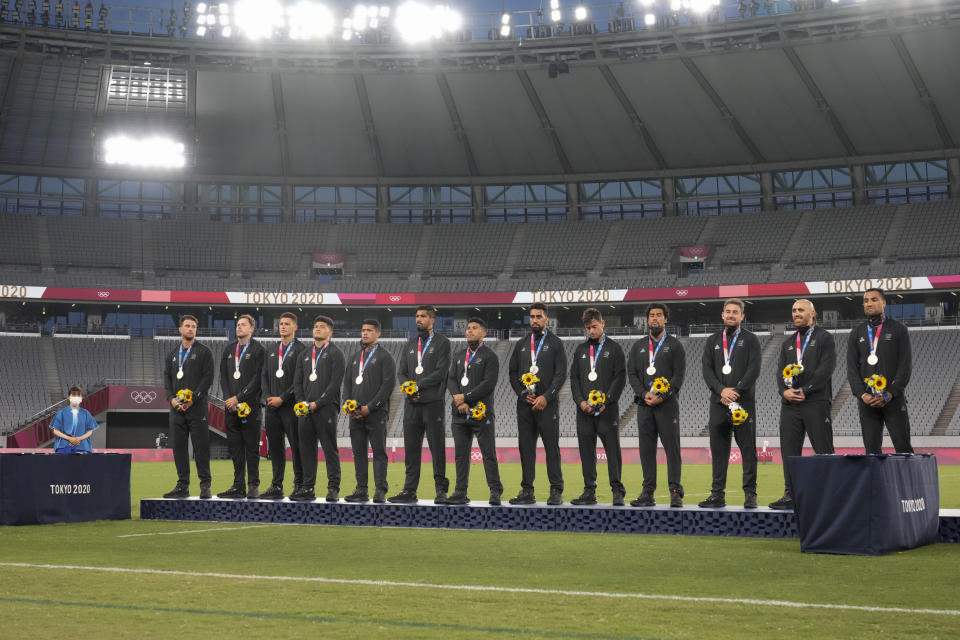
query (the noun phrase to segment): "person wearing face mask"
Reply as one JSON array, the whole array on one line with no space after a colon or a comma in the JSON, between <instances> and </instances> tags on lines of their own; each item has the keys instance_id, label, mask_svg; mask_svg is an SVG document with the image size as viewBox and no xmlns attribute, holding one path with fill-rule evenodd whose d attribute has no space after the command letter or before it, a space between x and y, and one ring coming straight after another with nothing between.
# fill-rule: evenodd
<instances>
[{"instance_id":1,"label":"person wearing face mask","mask_svg":"<svg viewBox=\"0 0 960 640\"><path fill-rule=\"evenodd\" d=\"M681 453L678 397L684 381L686 364L684 348L676 337L667 333L666 325L669 320L669 309L663 302L648 305L646 312L649 335L647 339L636 340L631 350L627 372L629 382L635 393L639 439L639 452L643 476L642 492L630 505L638 507L655 506L654 493L657 483L657 438L659 437L666 455L671 508L683 507L684 490L681 481ZM664 394L653 391L654 380L665 377L670 386Z\"/></svg>"},{"instance_id":2,"label":"person wearing face mask","mask_svg":"<svg viewBox=\"0 0 960 640\"><path fill-rule=\"evenodd\" d=\"M871 288L864 292L863 307L867 320L854 328L849 335L847 359L848 378L851 390L857 399L865 452L869 454L882 454L883 429L885 425L897 453L913 453L910 437L910 427L905 390L912 374L912 356L910 340L906 326L885 314L886 301L883 289ZM876 374L883 376L888 381L882 393L873 393L867 386L864 380Z\"/></svg>"},{"instance_id":3,"label":"person wearing face mask","mask_svg":"<svg viewBox=\"0 0 960 640\"><path fill-rule=\"evenodd\" d=\"M80 407L83 397L83 390L77 386L72 386L68 393L69 406L62 409L55 415L50 425L51 430L55 436L54 449L56 453L92 453L93 449L90 440L94 430L98 429L98 424L89 411Z\"/></svg>"},{"instance_id":4,"label":"person wearing face mask","mask_svg":"<svg viewBox=\"0 0 960 640\"><path fill-rule=\"evenodd\" d=\"M801 455L805 434L809 438L815 454L834 454L831 417L832 391L832 378L836 357L835 343L832 334L816 325L816 312L812 301L801 299L792 304L792 317L796 331L788 333L781 347L778 368L776 372L778 385L782 398L780 422L780 441L785 481L785 493L779 500L769 504L769 509L790 510L794 508L788 458ZM789 385L782 374L788 364L799 364L803 369L797 376L791 377Z\"/></svg>"}]
</instances>

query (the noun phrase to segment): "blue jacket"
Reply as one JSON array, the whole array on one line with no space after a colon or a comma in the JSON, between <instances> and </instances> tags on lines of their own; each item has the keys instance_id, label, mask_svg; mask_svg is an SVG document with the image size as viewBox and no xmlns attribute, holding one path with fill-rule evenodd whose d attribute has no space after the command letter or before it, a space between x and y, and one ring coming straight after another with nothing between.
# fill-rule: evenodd
<instances>
[{"instance_id":1,"label":"blue jacket","mask_svg":"<svg viewBox=\"0 0 960 640\"><path fill-rule=\"evenodd\" d=\"M50 428L74 437L78 437L98 428L98 424L89 411L82 408L78 408L77 420L74 426L72 411L70 407L65 407L56 414L50 424ZM70 447L70 442L57 436L54 443L54 450ZM91 453L93 449L89 437L78 444L78 449Z\"/></svg>"}]
</instances>

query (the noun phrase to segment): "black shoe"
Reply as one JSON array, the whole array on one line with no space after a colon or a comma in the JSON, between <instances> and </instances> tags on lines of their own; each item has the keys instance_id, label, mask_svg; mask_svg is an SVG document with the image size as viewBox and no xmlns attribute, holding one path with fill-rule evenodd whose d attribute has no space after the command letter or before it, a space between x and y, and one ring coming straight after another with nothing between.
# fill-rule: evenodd
<instances>
[{"instance_id":1,"label":"black shoe","mask_svg":"<svg viewBox=\"0 0 960 640\"><path fill-rule=\"evenodd\" d=\"M614 492L613 497L612 506L625 506L625 494L621 492Z\"/></svg>"},{"instance_id":2,"label":"black shoe","mask_svg":"<svg viewBox=\"0 0 960 640\"><path fill-rule=\"evenodd\" d=\"M283 499L284 496L282 487L272 484L269 489L260 494L260 498L263 499L276 500ZM291 497L297 493L297 490L294 490L291 495Z\"/></svg>"},{"instance_id":3,"label":"black shoe","mask_svg":"<svg viewBox=\"0 0 960 640\"><path fill-rule=\"evenodd\" d=\"M212 495L210 487L208 484L202 484L200 487L200 491L199 498L203 500L211 499Z\"/></svg>"},{"instance_id":4,"label":"black shoe","mask_svg":"<svg viewBox=\"0 0 960 640\"><path fill-rule=\"evenodd\" d=\"M447 504L447 495L446 491L442 489L438 489L434 500L434 504Z\"/></svg>"},{"instance_id":5,"label":"black shoe","mask_svg":"<svg viewBox=\"0 0 960 640\"><path fill-rule=\"evenodd\" d=\"M304 489L304 487L299 483L294 483L293 493L295 493Z\"/></svg>"},{"instance_id":6,"label":"black shoe","mask_svg":"<svg viewBox=\"0 0 960 640\"><path fill-rule=\"evenodd\" d=\"M594 490L585 489L581 495L575 499L571 500L571 505L593 505L597 504L596 496Z\"/></svg>"},{"instance_id":7,"label":"black shoe","mask_svg":"<svg viewBox=\"0 0 960 640\"><path fill-rule=\"evenodd\" d=\"M754 509L758 507L757 500L757 495L754 493L745 493L744 504L744 509Z\"/></svg>"},{"instance_id":8,"label":"black shoe","mask_svg":"<svg viewBox=\"0 0 960 640\"><path fill-rule=\"evenodd\" d=\"M403 490L398 494L389 498L389 502L400 504L412 504L418 502L418 498L415 491L407 490Z\"/></svg>"},{"instance_id":9,"label":"black shoe","mask_svg":"<svg viewBox=\"0 0 960 640\"><path fill-rule=\"evenodd\" d=\"M289 496L290 501L305 502L313 502L316 498L313 488L301 487Z\"/></svg>"},{"instance_id":10,"label":"black shoe","mask_svg":"<svg viewBox=\"0 0 960 640\"><path fill-rule=\"evenodd\" d=\"M448 497L445 504L452 505L465 505L470 503L470 499L465 491L456 491Z\"/></svg>"},{"instance_id":11,"label":"black shoe","mask_svg":"<svg viewBox=\"0 0 960 640\"><path fill-rule=\"evenodd\" d=\"M547 501L547 505L554 506L563 505L562 490L557 487L552 487L550 491L550 495Z\"/></svg>"},{"instance_id":12,"label":"black shoe","mask_svg":"<svg viewBox=\"0 0 960 640\"><path fill-rule=\"evenodd\" d=\"M329 488L325 500L327 502L334 503L339 501L339 489L335 488Z\"/></svg>"},{"instance_id":13,"label":"black shoe","mask_svg":"<svg viewBox=\"0 0 960 640\"><path fill-rule=\"evenodd\" d=\"M794 510L794 501L790 492L788 490L780 499L768 505L770 509L777 510Z\"/></svg>"},{"instance_id":14,"label":"black shoe","mask_svg":"<svg viewBox=\"0 0 960 640\"><path fill-rule=\"evenodd\" d=\"M698 507L703 508L722 508L726 506L725 495L723 491L712 491L709 497L705 500L698 503Z\"/></svg>"},{"instance_id":15,"label":"black shoe","mask_svg":"<svg viewBox=\"0 0 960 640\"><path fill-rule=\"evenodd\" d=\"M670 489L670 507L675 508L679 508L683 506L683 493L682 489Z\"/></svg>"},{"instance_id":16,"label":"black shoe","mask_svg":"<svg viewBox=\"0 0 960 640\"><path fill-rule=\"evenodd\" d=\"M351 503L360 503L369 501L369 497L366 491L358 488L351 494L345 497L344 500Z\"/></svg>"},{"instance_id":17,"label":"black shoe","mask_svg":"<svg viewBox=\"0 0 960 640\"><path fill-rule=\"evenodd\" d=\"M494 506L498 506L502 504L501 498L502 496L502 490L494 489L490 491L489 504Z\"/></svg>"},{"instance_id":18,"label":"black shoe","mask_svg":"<svg viewBox=\"0 0 960 640\"><path fill-rule=\"evenodd\" d=\"M634 500L630 502L631 506L636 507L652 507L656 505L653 492L643 492Z\"/></svg>"},{"instance_id":19,"label":"black shoe","mask_svg":"<svg viewBox=\"0 0 960 640\"><path fill-rule=\"evenodd\" d=\"M535 504L536 500L533 489L522 488L516 497L510 499L508 504L515 505L528 505Z\"/></svg>"},{"instance_id":20,"label":"black shoe","mask_svg":"<svg viewBox=\"0 0 960 640\"><path fill-rule=\"evenodd\" d=\"M378 489L374 492L373 502L379 504L386 503L386 491Z\"/></svg>"},{"instance_id":21,"label":"black shoe","mask_svg":"<svg viewBox=\"0 0 960 640\"><path fill-rule=\"evenodd\" d=\"M163 495L163 498L170 499L178 499L185 498L189 497L189 486L181 483L177 483L173 489Z\"/></svg>"},{"instance_id":22,"label":"black shoe","mask_svg":"<svg viewBox=\"0 0 960 640\"><path fill-rule=\"evenodd\" d=\"M260 496L259 489L258 485L249 485L247 491L247 496L246 494L247 499L258 499Z\"/></svg>"},{"instance_id":23,"label":"black shoe","mask_svg":"<svg viewBox=\"0 0 960 640\"><path fill-rule=\"evenodd\" d=\"M245 491L240 487L236 486L232 486L227 490L216 495L218 498L227 499L241 499L246 497Z\"/></svg>"}]
</instances>

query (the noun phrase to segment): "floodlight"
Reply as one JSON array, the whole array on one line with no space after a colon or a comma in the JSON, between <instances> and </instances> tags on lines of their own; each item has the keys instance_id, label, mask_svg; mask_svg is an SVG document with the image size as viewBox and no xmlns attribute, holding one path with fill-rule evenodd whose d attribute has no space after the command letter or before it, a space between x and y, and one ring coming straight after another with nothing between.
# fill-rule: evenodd
<instances>
[{"instance_id":1,"label":"floodlight","mask_svg":"<svg viewBox=\"0 0 960 640\"><path fill-rule=\"evenodd\" d=\"M551 0L550 3L550 9L555 10L559 9L559 0Z\"/></svg>"},{"instance_id":2,"label":"floodlight","mask_svg":"<svg viewBox=\"0 0 960 640\"><path fill-rule=\"evenodd\" d=\"M561 19L562 15L560 10L556 9L551 11L550 15L553 22L559 22Z\"/></svg>"},{"instance_id":3,"label":"floodlight","mask_svg":"<svg viewBox=\"0 0 960 640\"><path fill-rule=\"evenodd\" d=\"M501 26L500 33L501 37L506 38L510 36L511 32L510 26L505 24L506 25Z\"/></svg>"},{"instance_id":4,"label":"floodlight","mask_svg":"<svg viewBox=\"0 0 960 640\"><path fill-rule=\"evenodd\" d=\"M218 9L220 14L228 14L229 12L229 4L225 3L220 3L219 5L219 9Z\"/></svg>"},{"instance_id":5,"label":"floodlight","mask_svg":"<svg viewBox=\"0 0 960 640\"><path fill-rule=\"evenodd\" d=\"M156 137L136 139L125 136L114 136L106 140L104 144L104 161L108 164L117 164L138 167L151 167L174 168L183 167L186 163L184 152L185 145L170 138Z\"/></svg>"},{"instance_id":6,"label":"floodlight","mask_svg":"<svg viewBox=\"0 0 960 640\"><path fill-rule=\"evenodd\" d=\"M576 21L581 21L585 20L587 16L587 12L586 8L582 6L578 6L575 10L574 14Z\"/></svg>"},{"instance_id":7,"label":"floodlight","mask_svg":"<svg viewBox=\"0 0 960 640\"><path fill-rule=\"evenodd\" d=\"M350 41L352 38L352 31L349 29L344 29L342 33L342 39L345 41Z\"/></svg>"},{"instance_id":8,"label":"floodlight","mask_svg":"<svg viewBox=\"0 0 960 640\"><path fill-rule=\"evenodd\" d=\"M379 10L379 17L382 18L387 18L391 15L390 14L391 11L389 6L381 6Z\"/></svg>"},{"instance_id":9,"label":"floodlight","mask_svg":"<svg viewBox=\"0 0 960 640\"><path fill-rule=\"evenodd\" d=\"M252 39L271 38L275 32L283 27L283 7L278 0L239 0L234 6L234 23L240 32L247 37Z\"/></svg>"},{"instance_id":10,"label":"floodlight","mask_svg":"<svg viewBox=\"0 0 960 640\"><path fill-rule=\"evenodd\" d=\"M207 14L206 17L206 22L208 26L212 26L216 25L217 19L217 17L213 14Z\"/></svg>"},{"instance_id":11,"label":"floodlight","mask_svg":"<svg viewBox=\"0 0 960 640\"><path fill-rule=\"evenodd\" d=\"M501 17L501 21L502 25L509 25L511 20L511 15L507 13L503 13Z\"/></svg>"},{"instance_id":12,"label":"floodlight","mask_svg":"<svg viewBox=\"0 0 960 640\"><path fill-rule=\"evenodd\" d=\"M298 39L307 40L313 38L322 38L328 36L334 28L334 19L332 14L326 6L305 0L299 2L287 8L287 13L289 20L289 34L292 39Z\"/></svg>"},{"instance_id":13,"label":"floodlight","mask_svg":"<svg viewBox=\"0 0 960 640\"><path fill-rule=\"evenodd\" d=\"M205 25L206 23L206 15L198 15L196 19L197 24L200 25Z\"/></svg>"},{"instance_id":14,"label":"floodlight","mask_svg":"<svg viewBox=\"0 0 960 640\"><path fill-rule=\"evenodd\" d=\"M219 22L220 26L225 27L229 25L229 15L225 14L220 14L219 17Z\"/></svg>"},{"instance_id":15,"label":"floodlight","mask_svg":"<svg viewBox=\"0 0 960 640\"><path fill-rule=\"evenodd\" d=\"M205 26L198 26L196 31L196 35L199 37L203 37L206 33L207 30Z\"/></svg>"},{"instance_id":16,"label":"floodlight","mask_svg":"<svg viewBox=\"0 0 960 640\"><path fill-rule=\"evenodd\" d=\"M206 13L207 9L207 7L206 3L202 2L201 2L197 4L196 11L201 14Z\"/></svg>"},{"instance_id":17,"label":"floodlight","mask_svg":"<svg viewBox=\"0 0 960 640\"><path fill-rule=\"evenodd\" d=\"M646 13L644 17L644 22L646 26L654 26L656 22L656 16L652 13Z\"/></svg>"}]
</instances>

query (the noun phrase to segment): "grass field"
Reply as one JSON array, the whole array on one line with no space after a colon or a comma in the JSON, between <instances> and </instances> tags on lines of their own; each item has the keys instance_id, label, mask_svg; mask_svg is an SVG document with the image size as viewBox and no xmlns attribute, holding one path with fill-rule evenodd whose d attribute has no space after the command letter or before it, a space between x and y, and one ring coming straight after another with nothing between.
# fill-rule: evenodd
<instances>
[{"instance_id":1,"label":"grass field","mask_svg":"<svg viewBox=\"0 0 960 640\"><path fill-rule=\"evenodd\" d=\"M173 486L173 464L141 463L133 467L134 521L0 528L0 610L4 638L332 637L337 638L594 638L863 637L874 636L931 638L960 636L960 545L942 544L877 558L801 554L797 540L526 532L384 529L229 523L154 522L137 520L139 498L157 496ZM709 486L709 467L690 465L683 468L688 505L703 498ZM960 467L942 467L941 503L944 508L960 508ZM782 487L781 467L766 465L760 467L761 504L779 497ZM229 462L214 462L214 492L228 488L231 475ZM519 465L501 465L507 497L519 487ZM568 500L580 492L578 465L564 467ZM627 465L624 482L631 497L640 491L640 467ZM473 465L472 498L486 498L481 466ZM391 489L402 484L402 464L390 467ZM344 494L352 489L352 466L345 465ZM727 502L738 505L743 494L730 490ZM739 484L740 468L731 466L731 485ZM421 496L433 496L425 477ZM269 463L263 463L261 476L269 478ZM666 490L660 489L657 502L666 502ZM610 500L608 486L599 500Z\"/></svg>"}]
</instances>

